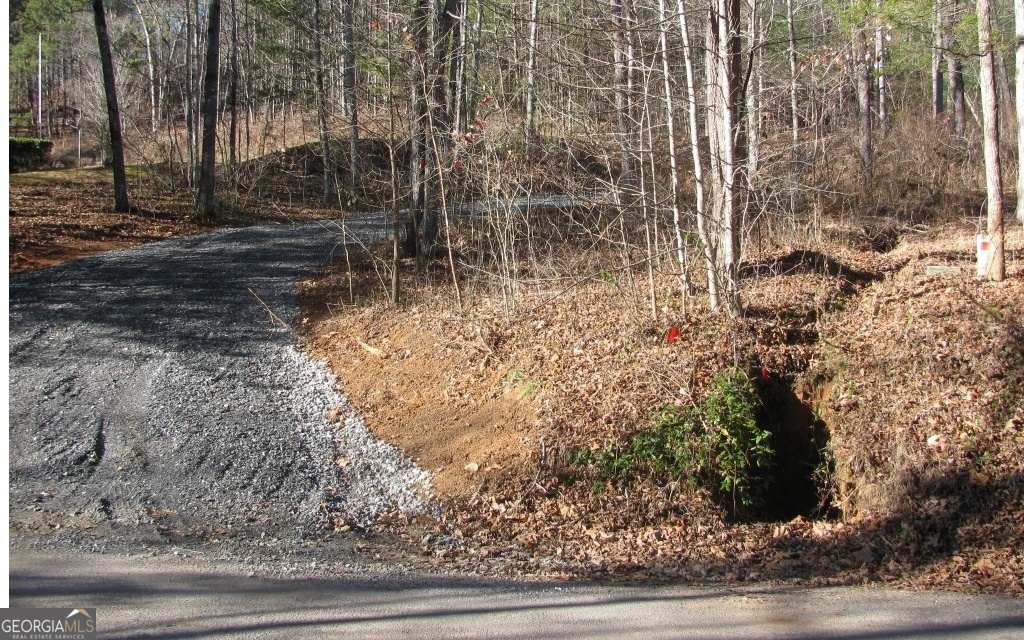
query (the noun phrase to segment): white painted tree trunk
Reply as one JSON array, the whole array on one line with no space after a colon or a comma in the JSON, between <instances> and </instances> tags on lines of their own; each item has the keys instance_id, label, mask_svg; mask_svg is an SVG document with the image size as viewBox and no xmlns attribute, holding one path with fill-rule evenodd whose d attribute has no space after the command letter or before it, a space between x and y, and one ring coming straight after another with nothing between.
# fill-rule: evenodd
<instances>
[{"instance_id":1,"label":"white painted tree trunk","mask_svg":"<svg viewBox=\"0 0 1024 640\"><path fill-rule=\"evenodd\" d=\"M987 209L987 231L991 244L991 256L988 267L987 276L989 280L1002 281L1005 277L1005 272L1003 238L1001 165L999 155L999 109L995 71L994 50L992 40L992 0L977 0L977 10L980 54L980 67L979 82L981 89L984 138L984 151L986 175Z\"/></svg>"}]
</instances>

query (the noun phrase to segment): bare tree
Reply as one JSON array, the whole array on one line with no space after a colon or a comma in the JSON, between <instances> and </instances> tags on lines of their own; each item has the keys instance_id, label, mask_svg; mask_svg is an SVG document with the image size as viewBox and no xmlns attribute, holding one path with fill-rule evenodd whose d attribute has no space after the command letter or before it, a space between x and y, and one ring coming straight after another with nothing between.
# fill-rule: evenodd
<instances>
[{"instance_id":1,"label":"bare tree","mask_svg":"<svg viewBox=\"0 0 1024 640\"><path fill-rule=\"evenodd\" d=\"M993 45L992 26L992 0L977 0L977 10L980 56L980 79L983 115L985 169L987 202L987 231L991 244L991 256L986 276L991 280L1002 281L1005 277L1003 237L1003 201L1001 167L999 152L999 103L997 93L995 70L995 49Z\"/></svg>"},{"instance_id":2,"label":"bare tree","mask_svg":"<svg viewBox=\"0 0 1024 640\"><path fill-rule=\"evenodd\" d=\"M539 0L531 0L528 43L527 84L526 109L526 134L528 147L532 143L535 133L536 83L537 39L539 5Z\"/></svg>"},{"instance_id":3,"label":"bare tree","mask_svg":"<svg viewBox=\"0 0 1024 640\"><path fill-rule=\"evenodd\" d=\"M323 46L321 35L323 30L321 0L313 0L313 29L314 59L314 81L315 85L318 134L323 165L323 197L324 203L330 205L336 200L332 157L331 152L327 102L327 93L324 76Z\"/></svg>"},{"instance_id":4,"label":"bare tree","mask_svg":"<svg viewBox=\"0 0 1024 640\"><path fill-rule=\"evenodd\" d=\"M713 275L718 281L720 309L731 315L738 315L741 310L739 290L740 228L742 173L745 157L743 105L743 82L741 56L740 0L712 0L708 28L706 75L706 91L710 168L710 218L712 222L717 261Z\"/></svg>"},{"instance_id":5,"label":"bare tree","mask_svg":"<svg viewBox=\"0 0 1024 640\"><path fill-rule=\"evenodd\" d=\"M875 56L876 96L878 120L880 129L884 132L888 130L889 124L889 115L887 89L886 64L887 52L886 40L888 35L883 12L883 0L876 0L877 9L875 35Z\"/></svg>"},{"instance_id":6,"label":"bare tree","mask_svg":"<svg viewBox=\"0 0 1024 640\"><path fill-rule=\"evenodd\" d=\"M746 175L747 185L753 192L757 189L760 167L762 130L764 121L763 106L764 80L764 42L766 37L762 4L759 0L747 0L747 17L748 21L747 34L749 65L744 82L746 129Z\"/></svg>"},{"instance_id":7,"label":"bare tree","mask_svg":"<svg viewBox=\"0 0 1024 640\"><path fill-rule=\"evenodd\" d=\"M1024 165L1024 0L1014 0L1016 46L1015 50L1016 68L1016 103L1018 155L1018 169L1016 217L1024 225L1024 171L1019 168Z\"/></svg>"},{"instance_id":8,"label":"bare tree","mask_svg":"<svg viewBox=\"0 0 1024 640\"><path fill-rule=\"evenodd\" d=\"M201 111L202 121L202 149L197 202L197 214L204 219L211 219L216 213L215 183L216 137L218 91L220 18L221 8L220 0L210 0L208 15L208 28L206 66L203 90L203 99Z\"/></svg>"},{"instance_id":9,"label":"bare tree","mask_svg":"<svg viewBox=\"0 0 1024 640\"><path fill-rule=\"evenodd\" d=\"M683 47L689 138L692 157L695 187L695 207L698 231L705 261L710 303L712 308L719 309L721 304L718 270L718 242L712 235L705 194L705 175L700 143L701 138L697 115L697 102L696 83L688 21L683 0L677 0L677 12Z\"/></svg>"},{"instance_id":10,"label":"bare tree","mask_svg":"<svg viewBox=\"0 0 1024 640\"><path fill-rule=\"evenodd\" d=\"M933 41L931 61L932 92L933 102L933 114L938 118L943 116L945 112L944 81L941 63L945 46L945 13L942 0L935 0L932 9L932 27Z\"/></svg>"},{"instance_id":11,"label":"bare tree","mask_svg":"<svg viewBox=\"0 0 1024 640\"><path fill-rule=\"evenodd\" d=\"M793 0L786 0L787 18L787 29L789 46L788 51L788 59L790 75L790 102L792 135L794 152L799 140L798 84L797 48Z\"/></svg>"},{"instance_id":12,"label":"bare tree","mask_svg":"<svg viewBox=\"0 0 1024 640\"><path fill-rule=\"evenodd\" d=\"M232 187L237 187L238 139L238 124L237 119L239 78L240 74L239 63L238 18L236 0L231 0L230 4L231 22L231 50L229 58L229 65L227 103L229 122L229 162Z\"/></svg>"},{"instance_id":13,"label":"bare tree","mask_svg":"<svg viewBox=\"0 0 1024 640\"><path fill-rule=\"evenodd\" d=\"M409 182L411 195L403 251L405 255L421 257L428 250L423 235L429 214L429 192L426 178L427 174L428 150L427 141L429 121L427 96L429 65L427 55L429 31L430 0L416 0L413 9L409 33L411 47L410 60L410 174Z\"/></svg>"},{"instance_id":14,"label":"bare tree","mask_svg":"<svg viewBox=\"0 0 1024 640\"><path fill-rule=\"evenodd\" d=\"M856 82L859 130L859 150L862 179L866 187L870 182L872 174L873 156L871 100L871 67L869 63L864 26L854 25L853 47L854 67L856 75Z\"/></svg>"},{"instance_id":15,"label":"bare tree","mask_svg":"<svg viewBox=\"0 0 1024 640\"><path fill-rule=\"evenodd\" d=\"M671 83L671 74L668 51L668 36L669 24L664 0L658 0L659 44L659 55L662 65L664 94L669 153L673 219L676 241L676 255L681 271L680 283L683 300L685 301L689 286L686 275L686 263L684 238L680 202L681 196L678 176L679 166L675 141L674 104ZM652 306L656 314L656 307L653 302L654 298L652 294Z\"/></svg>"},{"instance_id":16,"label":"bare tree","mask_svg":"<svg viewBox=\"0 0 1024 640\"><path fill-rule=\"evenodd\" d=\"M106 21L104 5L102 0L93 0L92 5L96 32L99 46L112 152L114 187L114 211L126 214L130 209L127 186L121 118L115 81L113 61Z\"/></svg>"},{"instance_id":17,"label":"bare tree","mask_svg":"<svg viewBox=\"0 0 1024 640\"><path fill-rule=\"evenodd\" d=\"M353 0L343 0L342 11L343 84L344 103L349 131L349 154L350 174L349 187L353 199L361 178L359 147L359 120L356 90L356 52L354 30Z\"/></svg>"},{"instance_id":18,"label":"bare tree","mask_svg":"<svg viewBox=\"0 0 1024 640\"><path fill-rule=\"evenodd\" d=\"M620 184L628 193L632 193L636 178L634 108L634 36L631 0L612 0L613 44L615 71L615 91L621 154Z\"/></svg>"},{"instance_id":19,"label":"bare tree","mask_svg":"<svg viewBox=\"0 0 1024 640\"><path fill-rule=\"evenodd\" d=\"M184 13L185 18L184 31L184 65L185 69L184 80L181 84L181 90L186 131L187 165L187 180L190 185L195 185L197 164L199 111L197 107L198 85L198 35L199 27L197 23L198 0L185 0Z\"/></svg>"},{"instance_id":20,"label":"bare tree","mask_svg":"<svg viewBox=\"0 0 1024 640\"><path fill-rule=\"evenodd\" d=\"M155 132L158 126L157 83L155 68L153 49L151 40L150 31L138 0L132 0L140 21L145 44L150 104L150 131Z\"/></svg>"},{"instance_id":21,"label":"bare tree","mask_svg":"<svg viewBox=\"0 0 1024 640\"><path fill-rule=\"evenodd\" d=\"M966 111L965 107L966 97L964 88L963 65L962 56L957 52L955 47L957 43L950 37L948 42L946 55L950 89L950 100L953 110L954 134L963 138L966 132ZM955 22L959 16L959 0L952 0L950 11L950 19Z\"/></svg>"}]
</instances>

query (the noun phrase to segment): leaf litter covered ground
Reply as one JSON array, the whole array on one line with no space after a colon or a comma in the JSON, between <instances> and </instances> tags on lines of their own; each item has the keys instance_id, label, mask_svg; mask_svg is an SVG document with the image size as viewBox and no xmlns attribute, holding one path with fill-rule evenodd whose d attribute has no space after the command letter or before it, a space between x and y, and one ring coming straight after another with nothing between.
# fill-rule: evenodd
<instances>
[{"instance_id":1,"label":"leaf litter covered ground","mask_svg":"<svg viewBox=\"0 0 1024 640\"><path fill-rule=\"evenodd\" d=\"M277 200L254 198L227 204L221 217L212 223L197 220L188 189L148 175L144 180L130 180L129 192L133 209L129 214L117 214L113 210L111 173L109 169L93 168L76 170L44 171L10 175L9 216L9 272L13 274L97 253L170 238L199 234L221 228L338 217L338 211L283 203ZM142 169L132 168L132 177L141 178Z\"/></svg>"},{"instance_id":2,"label":"leaf litter covered ground","mask_svg":"<svg viewBox=\"0 0 1024 640\"><path fill-rule=\"evenodd\" d=\"M641 580L787 580L813 584L888 584L1024 594L1024 355L1024 265L1020 251L1024 234L1017 228L1007 234L1009 277L1004 283L985 283L974 278L974 229L954 224L906 235L887 255L861 245L826 243L810 250L786 246L764 247L743 266L745 317L731 322L710 314L697 296L684 312L671 278L660 282L659 320L652 320L644 288L646 274L614 269L597 257L582 271L599 277L522 287L513 309L501 297L464 283L464 308L459 310L441 264L432 275L403 276L404 305L392 308L384 298L380 265L353 254L350 264L333 264L299 286L308 310L302 326L309 352L328 362L376 434L402 447L435 475L435 488L447 506L441 522L394 521L393 530L432 565L488 573ZM573 452L607 446L651 426L665 405L694 406L708 395L715 374L735 366L751 375L770 410L780 466L808 468L776 477L776 493L800 496L775 500L756 517L732 518L728 504L684 479L605 479L571 464ZM958 267L958 272L927 275L929 265Z\"/></svg>"},{"instance_id":3,"label":"leaf litter covered ground","mask_svg":"<svg viewBox=\"0 0 1024 640\"><path fill-rule=\"evenodd\" d=\"M486 291L466 287L466 307L458 311L441 267L430 276L403 275L407 303L395 309L382 300L380 268L353 253L353 289L343 266L331 265L300 287L308 308L302 327L309 351L330 363L377 434L399 445L435 475L434 486L446 505L441 522L391 520L393 538L425 565L484 573L643 580L786 580L816 584L872 582L1020 594L1024 589L1024 489L1023 333L1024 279L1019 228L1007 234L1009 280L995 285L973 279L973 228L955 224L909 235L888 255L849 245L762 248L744 268L745 318L731 323L713 316L694 298L683 313L672 280L659 281L660 320L651 320L640 274L614 269L615 258L593 257L579 271L601 277L521 287L514 310ZM707 395L713 375L736 364L757 380L763 396L783 398L774 409L787 421L828 434L824 471L812 486L785 485L805 494L802 503L777 504L771 517L737 522L711 493L680 482L600 480L566 463L572 452L606 445L649 427L665 403L696 404ZM213 229L192 219L189 199L161 189L133 196L142 206L126 216L111 213L108 171L82 171L12 175L9 227L12 273L100 251ZM217 225L239 225L337 216L337 211L284 204L278 200L240 206ZM960 274L925 275L926 265L956 265ZM670 345L664 338L672 326L678 334Z\"/></svg>"}]
</instances>

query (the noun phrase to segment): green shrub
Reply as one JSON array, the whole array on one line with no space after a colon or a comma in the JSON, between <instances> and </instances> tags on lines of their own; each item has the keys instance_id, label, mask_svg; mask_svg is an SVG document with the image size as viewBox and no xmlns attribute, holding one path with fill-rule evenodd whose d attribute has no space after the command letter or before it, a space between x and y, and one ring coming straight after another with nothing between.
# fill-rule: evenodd
<instances>
[{"instance_id":1,"label":"green shrub","mask_svg":"<svg viewBox=\"0 0 1024 640\"><path fill-rule=\"evenodd\" d=\"M771 432L757 425L757 414L760 402L751 382L742 371L731 369L716 376L711 394L700 405L683 407L669 405L661 412L654 426L604 448L576 451L569 459L569 464L591 468L600 480L629 479L638 475L646 475L665 480L686 479L693 485L707 488L725 503L730 503L733 513L762 505L769 480L769 471L774 451L771 445Z\"/></svg>"},{"instance_id":2,"label":"green shrub","mask_svg":"<svg viewBox=\"0 0 1024 640\"><path fill-rule=\"evenodd\" d=\"M25 138L9 138L9 150L10 172L28 171L42 169L49 165L53 141L39 139Z\"/></svg>"}]
</instances>

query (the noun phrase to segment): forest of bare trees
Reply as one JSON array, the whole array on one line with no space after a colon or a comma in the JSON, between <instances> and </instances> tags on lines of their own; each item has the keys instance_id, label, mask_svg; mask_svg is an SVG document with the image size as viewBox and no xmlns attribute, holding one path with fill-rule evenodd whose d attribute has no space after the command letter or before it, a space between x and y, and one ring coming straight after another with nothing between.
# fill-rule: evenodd
<instances>
[{"instance_id":1,"label":"forest of bare trees","mask_svg":"<svg viewBox=\"0 0 1024 640\"><path fill-rule=\"evenodd\" d=\"M733 315L741 312L740 266L748 246L772 235L812 240L826 233L826 222L869 216L908 226L941 218L976 219L997 248L988 276L1002 278L1003 191L1024 144L1016 129L1024 103L1024 50L1014 48L1012 35L1024 29L1024 9L996 0L855 0L829 3L824 0L511 0L93 0L93 9L72 0L20 0L11 4L11 130L56 140L86 131L86 160L110 160L111 134L121 129L127 162L148 167L148 176L195 192L197 216L216 217L218 208L270 188L341 211L384 210L391 219L392 241L379 260L394 276L401 259L497 287L512 308L519 288L540 279L587 271L586 249L616 256L619 270L649 280L644 306L657 317L664 296L687 298L703 290L711 307ZM103 11L113 73L110 79L96 45ZM654 274L673 274L679 285L672 294L657 290ZM390 278L390 296L399 299L397 276Z\"/></svg>"}]
</instances>

